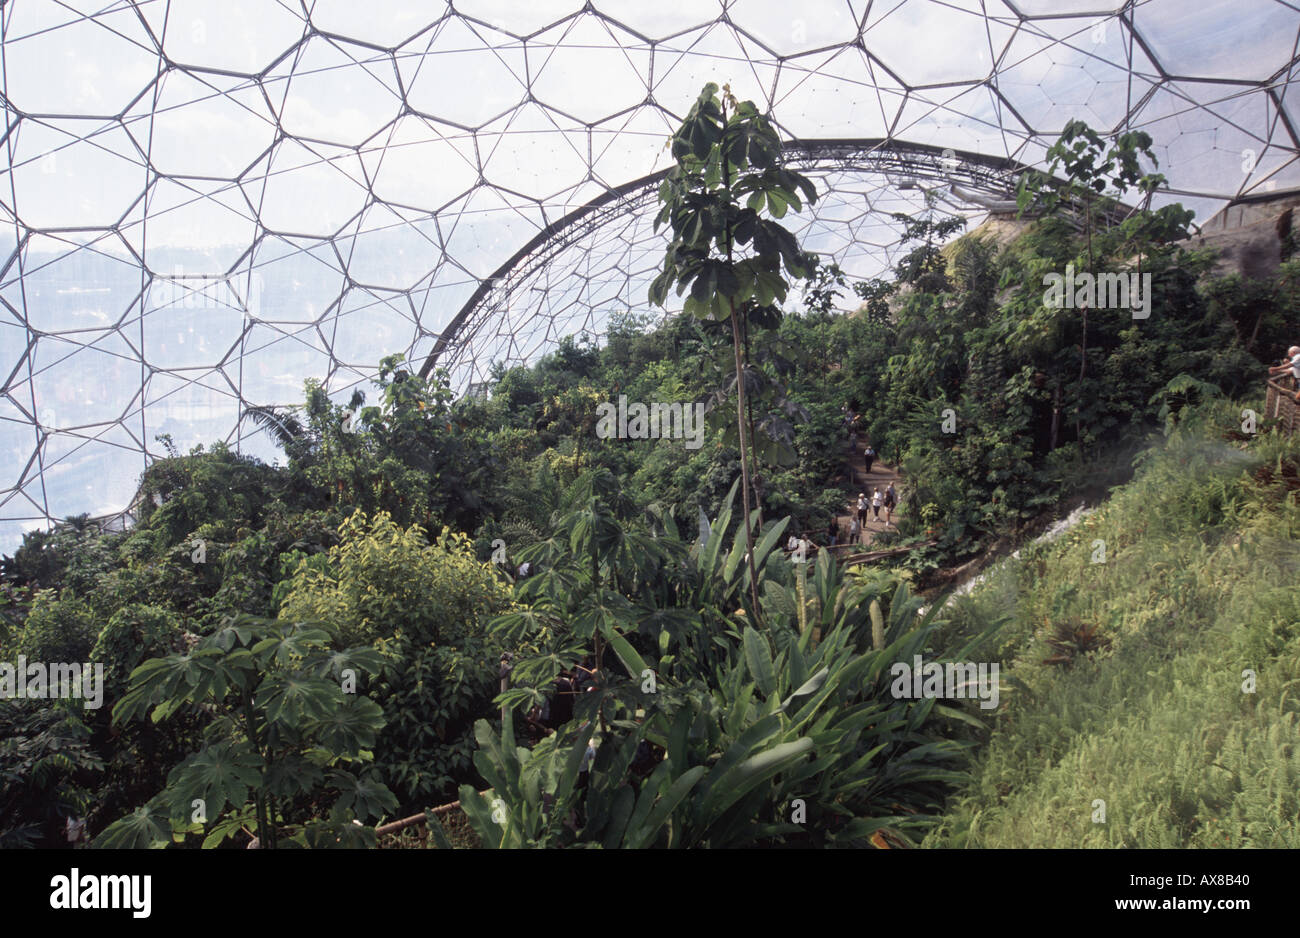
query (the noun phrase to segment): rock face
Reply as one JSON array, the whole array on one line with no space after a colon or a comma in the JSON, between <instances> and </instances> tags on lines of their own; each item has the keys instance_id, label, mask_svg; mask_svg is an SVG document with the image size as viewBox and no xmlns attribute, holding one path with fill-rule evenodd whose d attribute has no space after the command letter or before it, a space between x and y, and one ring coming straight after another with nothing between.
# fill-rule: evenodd
<instances>
[{"instance_id":1,"label":"rock face","mask_svg":"<svg viewBox=\"0 0 1300 938\"><path fill-rule=\"evenodd\" d=\"M1300 194L1290 193L1269 200L1229 205L1214 216L1203 226L1201 234L1187 240L1186 246L1190 248L1212 248L1220 253L1213 273L1220 275L1236 273L1250 278L1267 278L1275 273L1283 258L1284 247L1289 247L1291 237L1300 236L1300 231L1293 232L1293 211L1300 203Z\"/></svg>"},{"instance_id":2,"label":"rock face","mask_svg":"<svg viewBox=\"0 0 1300 938\"><path fill-rule=\"evenodd\" d=\"M1182 243L1189 249L1213 249L1218 253L1212 275L1221 276L1235 273L1253 279L1269 279L1275 274L1285 256L1300 255L1300 192L1292 191L1266 199L1254 199L1228 205L1207 221L1199 233ZM941 252L951 265L957 243L972 236L991 241L999 251L1012 243L1036 223L1033 218L1019 218L1013 213L991 212L982 223L942 246ZM905 286L889 302L892 311L900 297L911 291Z\"/></svg>"},{"instance_id":3,"label":"rock face","mask_svg":"<svg viewBox=\"0 0 1300 938\"><path fill-rule=\"evenodd\" d=\"M1034 224L1034 219L1030 218L1019 219L1014 214L1002 213L991 213L982 223L964 234L962 237L977 237L990 241L999 249L1004 248L1019 237ZM960 238L944 246L945 257L951 260L951 246L956 244Z\"/></svg>"}]
</instances>

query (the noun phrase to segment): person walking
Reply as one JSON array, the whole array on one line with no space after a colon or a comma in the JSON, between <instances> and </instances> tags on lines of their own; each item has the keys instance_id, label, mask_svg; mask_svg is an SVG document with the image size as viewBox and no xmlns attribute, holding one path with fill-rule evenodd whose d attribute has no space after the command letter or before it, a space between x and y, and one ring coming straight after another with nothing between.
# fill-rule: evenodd
<instances>
[{"instance_id":1,"label":"person walking","mask_svg":"<svg viewBox=\"0 0 1300 938\"><path fill-rule=\"evenodd\" d=\"M867 514L869 503L865 493L860 493L858 497L857 506L857 519L864 528L867 521Z\"/></svg>"},{"instance_id":2,"label":"person walking","mask_svg":"<svg viewBox=\"0 0 1300 938\"><path fill-rule=\"evenodd\" d=\"M868 440L868 442L864 450L865 468L867 473L870 473L875 456L875 452Z\"/></svg>"},{"instance_id":3,"label":"person walking","mask_svg":"<svg viewBox=\"0 0 1300 938\"><path fill-rule=\"evenodd\" d=\"M852 518L849 531L850 543L858 543L860 538L861 528L858 517L856 516Z\"/></svg>"},{"instance_id":4,"label":"person walking","mask_svg":"<svg viewBox=\"0 0 1300 938\"><path fill-rule=\"evenodd\" d=\"M885 522L887 526L892 524L892 511L897 503L897 494L892 481L886 490L884 495L883 506L885 510Z\"/></svg>"},{"instance_id":5,"label":"person walking","mask_svg":"<svg viewBox=\"0 0 1300 938\"><path fill-rule=\"evenodd\" d=\"M878 487L873 489L871 503L875 520L879 521L879 513L883 503L883 495Z\"/></svg>"},{"instance_id":6,"label":"person walking","mask_svg":"<svg viewBox=\"0 0 1300 938\"><path fill-rule=\"evenodd\" d=\"M836 518L831 517L827 530L828 541L830 546L834 547L838 545L839 533L839 526Z\"/></svg>"}]
</instances>

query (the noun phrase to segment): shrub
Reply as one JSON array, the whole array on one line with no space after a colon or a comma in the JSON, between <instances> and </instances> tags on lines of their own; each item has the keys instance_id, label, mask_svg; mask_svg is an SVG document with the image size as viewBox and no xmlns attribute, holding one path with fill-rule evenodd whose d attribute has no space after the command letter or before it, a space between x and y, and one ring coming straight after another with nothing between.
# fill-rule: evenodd
<instances>
[{"instance_id":1,"label":"shrub","mask_svg":"<svg viewBox=\"0 0 1300 938\"><path fill-rule=\"evenodd\" d=\"M69 589L57 594L54 590L42 590L35 595L32 607L15 644L14 655L23 655L30 661L53 662L86 662L95 642L98 629L90 606Z\"/></svg>"},{"instance_id":2,"label":"shrub","mask_svg":"<svg viewBox=\"0 0 1300 938\"><path fill-rule=\"evenodd\" d=\"M178 649L183 633L175 613L164 608L137 603L133 603L114 613L100 632L90 654L90 661L104 663L106 684L113 696L126 686L130 674L145 658L162 656Z\"/></svg>"},{"instance_id":3,"label":"shrub","mask_svg":"<svg viewBox=\"0 0 1300 938\"><path fill-rule=\"evenodd\" d=\"M300 565L278 615L283 620L320 620L337 629L339 644L371 644L385 654L386 665L371 695L384 707L389 722L380 738L378 754L399 797L413 804L473 777L471 728L475 719L491 713L501 645L485 636L485 622L510 605L510 591L491 566L476 559L470 538L446 531L431 545L418 525L403 529L382 511L372 518L358 512L340 527L340 544L331 549L323 569Z\"/></svg>"}]
</instances>

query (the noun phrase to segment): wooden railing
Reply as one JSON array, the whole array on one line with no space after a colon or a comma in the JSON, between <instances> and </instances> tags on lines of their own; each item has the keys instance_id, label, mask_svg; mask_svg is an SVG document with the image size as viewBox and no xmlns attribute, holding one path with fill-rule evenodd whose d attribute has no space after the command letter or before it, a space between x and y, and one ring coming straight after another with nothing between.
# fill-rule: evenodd
<instances>
[{"instance_id":1,"label":"wooden railing","mask_svg":"<svg viewBox=\"0 0 1300 938\"><path fill-rule=\"evenodd\" d=\"M380 848L395 848L430 845L426 813L421 813L375 827ZM428 813L436 817L455 847L476 846L477 839L459 801L431 808Z\"/></svg>"},{"instance_id":2,"label":"wooden railing","mask_svg":"<svg viewBox=\"0 0 1300 938\"><path fill-rule=\"evenodd\" d=\"M820 550L826 550L843 565L855 565L905 553L918 549L934 546L938 542L938 538L903 546L863 552L861 548L868 545L856 543L833 545L811 545L807 551L807 555L811 562ZM848 553L854 550L858 553Z\"/></svg>"},{"instance_id":3,"label":"wooden railing","mask_svg":"<svg viewBox=\"0 0 1300 938\"><path fill-rule=\"evenodd\" d=\"M1300 407L1295 400L1295 390L1283 387L1278 379L1270 379L1267 383L1265 418L1279 420L1281 430L1289 435L1295 432L1300 426Z\"/></svg>"}]
</instances>

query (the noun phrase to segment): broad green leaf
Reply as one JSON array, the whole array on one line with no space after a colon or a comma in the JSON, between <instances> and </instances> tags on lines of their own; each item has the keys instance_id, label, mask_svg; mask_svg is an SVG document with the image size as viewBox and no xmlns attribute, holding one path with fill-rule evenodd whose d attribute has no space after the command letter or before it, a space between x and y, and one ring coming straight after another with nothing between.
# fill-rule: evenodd
<instances>
[{"instance_id":1,"label":"broad green leaf","mask_svg":"<svg viewBox=\"0 0 1300 938\"><path fill-rule=\"evenodd\" d=\"M770 697L776 690L776 680L769 648L766 640L751 626L746 626L743 634L744 656L750 673L764 698Z\"/></svg>"},{"instance_id":2,"label":"broad green leaf","mask_svg":"<svg viewBox=\"0 0 1300 938\"><path fill-rule=\"evenodd\" d=\"M649 669L645 662L623 635L611 627L605 633L610 645L614 650L634 681L639 681L644 673Z\"/></svg>"}]
</instances>

